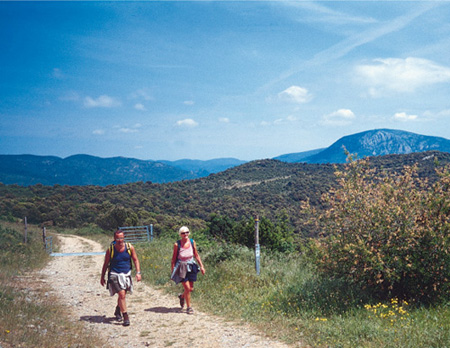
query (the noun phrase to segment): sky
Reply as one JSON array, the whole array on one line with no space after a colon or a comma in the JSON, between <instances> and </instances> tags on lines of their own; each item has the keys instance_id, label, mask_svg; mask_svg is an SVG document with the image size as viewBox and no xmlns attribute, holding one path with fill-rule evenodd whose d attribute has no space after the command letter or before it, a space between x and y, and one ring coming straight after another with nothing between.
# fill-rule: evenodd
<instances>
[{"instance_id":1,"label":"sky","mask_svg":"<svg viewBox=\"0 0 450 348\"><path fill-rule=\"evenodd\" d=\"M450 139L450 1L146 1L140 2L66 1L60 2L0 1L0 154L27 154L66 157L76 154L86 154L105 158L119 156L148 160L209 159L231 157L247 161L328 147L343 136L379 128L397 129Z\"/></svg>"}]
</instances>

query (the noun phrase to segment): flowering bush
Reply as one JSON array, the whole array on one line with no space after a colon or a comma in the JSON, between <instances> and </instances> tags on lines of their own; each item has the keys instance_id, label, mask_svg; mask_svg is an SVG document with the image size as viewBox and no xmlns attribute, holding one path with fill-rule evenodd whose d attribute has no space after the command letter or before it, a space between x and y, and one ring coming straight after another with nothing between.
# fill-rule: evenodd
<instances>
[{"instance_id":1,"label":"flowering bush","mask_svg":"<svg viewBox=\"0 0 450 348\"><path fill-rule=\"evenodd\" d=\"M379 298L386 299L395 297L401 299L411 299L427 302L448 298L450 278L450 167L438 170L439 179L431 185L427 180L418 178L416 167L405 167L402 173L379 171L370 167L368 160L351 161L344 171L336 172L339 184L338 188L323 196L329 207L316 221L323 233L315 245L315 255L319 268L325 276L350 282L370 291Z\"/></svg>"}]
</instances>

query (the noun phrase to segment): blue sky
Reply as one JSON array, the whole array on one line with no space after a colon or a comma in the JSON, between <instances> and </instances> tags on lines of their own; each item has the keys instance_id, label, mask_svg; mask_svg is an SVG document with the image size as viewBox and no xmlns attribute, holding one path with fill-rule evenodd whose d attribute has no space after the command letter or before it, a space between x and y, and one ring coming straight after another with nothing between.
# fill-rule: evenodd
<instances>
[{"instance_id":1,"label":"blue sky","mask_svg":"<svg viewBox=\"0 0 450 348\"><path fill-rule=\"evenodd\" d=\"M68 156L80 153L103 157L123 156L148 160L207 159L229 157L251 160L327 147L343 136L376 128L400 129L421 134L450 138L450 1L251 1L75 2L0 2L0 153Z\"/></svg>"}]
</instances>

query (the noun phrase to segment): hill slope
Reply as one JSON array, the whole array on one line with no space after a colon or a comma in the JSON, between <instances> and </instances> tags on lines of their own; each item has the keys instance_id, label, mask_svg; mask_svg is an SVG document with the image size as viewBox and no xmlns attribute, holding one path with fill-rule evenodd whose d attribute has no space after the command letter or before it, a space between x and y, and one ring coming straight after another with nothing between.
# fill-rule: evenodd
<instances>
[{"instance_id":1,"label":"hill slope","mask_svg":"<svg viewBox=\"0 0 450 348\"><path fill-rule=\"evenodd\" d=\"M287 163L275 160L263 160L250 162L204 178L161 184L154 184L147 182L139 182L115 186L51 186L36 185L28 187L13 185L0 185L0 217L7 219L28 217L29 223L41 223L48 220L58 226L77 227L87 224L98 224L113 223L115 217L124 215L136 218L136 224L154 224L156 231L171 230L183 222L197 228L203 227L211 214L219 214L237 221L243 217L253 217L257 214L272 219L284 212L288 215L290 223L298 233L311 233L303 228L305 220L302 214L302 202L308 199L314 207L322 207L321 195L336 184L334 173L336 167L340 168L343 165L292 163ZM403 155L390 155L372 158L371 165L381 168L399 171L406 165L419 164L419 175L432 179L436 177L434 170L436 161L443 165L450 164L450 154L433 151Z\"/></svg>"}]
</instances>

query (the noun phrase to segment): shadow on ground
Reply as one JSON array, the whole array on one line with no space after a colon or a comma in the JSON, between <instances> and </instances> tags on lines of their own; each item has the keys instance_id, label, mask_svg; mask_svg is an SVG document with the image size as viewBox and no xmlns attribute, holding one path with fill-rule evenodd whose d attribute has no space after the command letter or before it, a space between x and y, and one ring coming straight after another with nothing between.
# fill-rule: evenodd
<instances>
[{"instance_id":1,"label":"shadow on ground","mask_svg":"<svg viewBox=\"0 0 450 348\"><path fill-rule=\"evenodd\" d=\"M181 308L177 307L170 308L166 307L152 307L144 310L146 311L158 313L181 313Z\"/></svg>"},{"instance_id":2,"label":"shadow on ground","mask_svg":"<svg viewBox=\"0 0 450 348\"><path fill-rule=\"evenodd\" d=\"M104 323L108 324L121 325L115 318L116 317L110 317L102 316L96 315L98 316L82 316L80 317L80 321L84 321L92 323Z\"/></svg>"}]
</instances>

